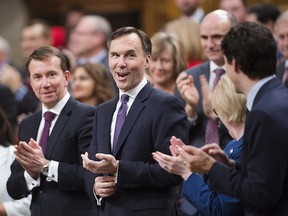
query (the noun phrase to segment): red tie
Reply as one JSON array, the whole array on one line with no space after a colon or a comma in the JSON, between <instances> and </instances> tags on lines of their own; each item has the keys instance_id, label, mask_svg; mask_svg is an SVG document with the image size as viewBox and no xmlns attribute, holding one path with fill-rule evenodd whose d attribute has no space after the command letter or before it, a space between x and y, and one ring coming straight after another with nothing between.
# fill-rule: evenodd
<instances>
[{"instance_id":1,"label":"red tie","mask_svg":"<svg viewBox=\"0 0 288 216\"><path fill-rule=\"evenodd\" d=\"M215 120L209 118L207 121L207 123L205 135L205 143L215 143L219 144L220 142L218 130L218 122ZM221 77L225 72L225 70L221 68L218 68L213 71L216 75L216 76L213 83L213 87L212 89L214 90L219 81Z\"/></svg>"},{"instance_id":2,"label":"red tie","mask_svg":"<svg viewBox=\"0 0 288 216\"><path fill-rule=\"evenodd\" d=\"M40 143L39 144L42 148L43 153L45 153L48 139L49 135L49 131L50 129L51 123L53 120L56 114L55 114L51 112L48 111L44 113L44 116L45 122L44 126L40 140Z\"/></svg>"}]
</instances>

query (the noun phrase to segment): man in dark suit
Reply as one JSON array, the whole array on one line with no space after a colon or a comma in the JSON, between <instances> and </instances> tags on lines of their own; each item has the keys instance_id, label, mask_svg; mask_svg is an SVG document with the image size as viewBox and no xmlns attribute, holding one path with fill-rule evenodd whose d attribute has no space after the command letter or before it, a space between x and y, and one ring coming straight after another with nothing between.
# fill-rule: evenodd
<instances>
[{"instance_id":1,"label":"man in dark suit","mask_svg":"<svg viewBox=\"0 0 288 216\"><path fill-rule=\"evenodd\" d=\"M288 38L288 10L285 10L276 21L275 28L275 33L277 40L278 47L280 52L283 57L283 59L279 62L276 70L276 74L279 79L288 87Z\"/></svg>"},{"instance_id":2,"label":"man in dark suit","mask_svg":"<svg viewBox=\"0 0 288 216\"><path fill-rule=\"evenodd\" d=\"M201 45L209 60L209 61L179 74L176 82L180 95L177 97L185 101L185 108L189 119L191 123L190 134L190 144L197 147L200 147L207 143L205 139L207 125L208 119L216 120L212 110L211 102L212 86L216 76L213 71L218 68L223 68L224 62L223 52L221 50L221 42L223 38L232 26L236 24L236 20L234 16L227 12L222 10L216 10L206 15L203 20L200 26ZM220 144L220 146L224 148L225 146L231 139L225 127L219 122L218 132L219 134L219 139L216 143ZM203 82L204 84L208 81L211 90L206 88L202 88Z\"/></svg>"},{"instance_id":3,"label":"man in dark suit","mask_svg":"<svg viewBox=\"0 0 288 216\"><path fill-rule=\"evenodd\" d=\"M209 173L210 185L214 191L239 198L243 204L246 215L276 216L288 215L288 137L287 133L288 129L288 91L275 76L275 72L276 58L275 54L276 50L275 41L273 36L267 27L253 23L244 23L232 28L225 37L222 43L222 47L225 57L225 64L228 75L234 84L237 92L244 93L247 97L247 102L246 106L249 112L245 124L245 130L243 138L242 160L241 165L231 161L225 164L217 161L202 150L188 146L182 146L183 151L180 151L180 156L187 164L191 171L202 173Z\"/></svg>"},{"instance_id":4,"label":"man in dark suit","mask_svg":"<svg viewBox=\"0 0 288 216\"><path fill-rule=\"evenodd\" d=\"M119 96L97 107L93 131L93 136L88 155L82 155L83 161L83 167L90 171L86 176L87 190L91 198L100 205L100 215L107 216L147 216L154 215L177 216L177 211L173 188L181 183L181 179L177 176L164 171L153 159L152 152L156 150L169 154L169 139L176 133L188 142L188 124L185 112L177 98L173 96L155 89L147 81L144 74L149 64L151 52L151 41L144 32L132 27L125 27L117 30L110 35L107 42L109 53L109 64L114 79L119 89ZM129 98L127 105L127 115L117 140L114 136L117 130L118 120L117 114L118 109L123 110L119 99L126 94Z\"/></svg>"},{"instance_id":5,"label":"man in dark suit","mask_svg":"<svg viewBox=\"0 0 288 216\"><path fill-rule=\"evenodd\" d=\"M28 117L22 121L19 127L19 144L15 148L16 159L11 166L11 175L7 183L7 189L10 196L15 199L19 199L32 193L31 214L33 216L94 215L96 210L85 192L84 186L83 175L84 170L81 164L81 159L80 154L87 151L91 138L93 117L95 110L94 108L80 103L71 98L67 90L70 73L67 69L66 59L58 49L46 46L35 50L29 58L26 65L30 76L30 82L34 92L42 103L42 110ZM46 130L46 120L43 116L50 112L55 116L51 123L50 131L50 135L46 144L41 146L37 144L41 142Z\"/></svg>"}]
</instances>

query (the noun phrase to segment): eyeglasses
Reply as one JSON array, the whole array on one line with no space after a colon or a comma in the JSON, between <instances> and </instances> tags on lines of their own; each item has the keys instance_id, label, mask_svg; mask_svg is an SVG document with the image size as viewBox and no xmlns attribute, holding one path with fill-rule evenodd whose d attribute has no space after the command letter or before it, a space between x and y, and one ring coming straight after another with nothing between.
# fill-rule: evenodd
<instances>
[{"instance_id":1,"label":"eyeglasses","mask_svg":"<svg viewBox=\"0 0 288 216\"><path fill-rule=\"evenodd\" d=\"M218 117L218 113L217 113L215 108L213 108L213 111L216 116L217 117Z\"/></svg>"}]
</instances>

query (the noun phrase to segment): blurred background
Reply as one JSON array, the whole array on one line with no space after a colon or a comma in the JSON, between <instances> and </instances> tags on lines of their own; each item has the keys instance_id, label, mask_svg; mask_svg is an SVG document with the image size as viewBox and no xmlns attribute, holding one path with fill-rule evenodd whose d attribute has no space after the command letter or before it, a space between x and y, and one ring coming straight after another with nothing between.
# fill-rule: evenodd
<instances>
[{"instance_id":1,"label":"blurred background","mask_svg":"<svg viewBox=\"0 0 288 216\"><path fill-rule=\"evenodd\" d=\"M179 16L179 12L175 4L175 0L0 0L0 12L1 16L0 23L0 34L7 39L11 45L11 59L16 64L23 64L19 48L21 28L29 19L40 18L47 20L52 25L65 25L65 21L68 11L74 8L77 8L84 11L89 14L97 14L106 17L110 22L114 31L119 27L130 25L142 29L150 36L162 28L165 23ZM254 0L249 0L247 5L252 5L256 3L271 3L278 7L280 11L288 8L287 0L268 0L264 1ZM206 13L218 8L219 4L219 0L201 0L201 6Z\"/></svg>"}]
</instances>

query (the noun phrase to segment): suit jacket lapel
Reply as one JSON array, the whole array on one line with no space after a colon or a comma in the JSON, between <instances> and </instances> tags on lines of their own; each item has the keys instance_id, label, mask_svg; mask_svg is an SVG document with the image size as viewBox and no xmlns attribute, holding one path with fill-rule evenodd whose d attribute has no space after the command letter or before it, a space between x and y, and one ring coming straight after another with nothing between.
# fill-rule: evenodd
<instances>
[{"instance_id":1,"label":"suit jacket lapel","mask_svg":"<svg viewBox=\"0 0 288 216\"><path fill-rule=\"evenodd\" d=\"M144 86L144 87L138 94L133 103L131 107L123 125L117 142L116 147L114 154L115 155L117 155L118 152L121 147L124 143L124 142L135 122L137 121L138 117L143 109L144 109L145 105L144 101L149 97L151 91L152 91L153 88L149 83Z\"/></svg>"},{"instance_id":2,"label":"suit jacket lapel","mask_svg":"<svg viewBox=\"0 0 288 216\"><path fill-rule=\"evenodd\" d=\"M29 134L30 138L29 136L28 142L31 137L35 140L37 140L38 136L37 138L38 131L40 124L42 116L42 111L38 111L33 118L29 123L29 125L28 129L31 129L31 131L26 133ZM40 135L41 137L41 134Z\"/></svg>"},{"instance_id":3,"label":"suit jacket lapel","mask_svg":"<svg viewBox=\"0 0 288 216\"><path fill-rule=\"evenodd\" d=\"M50 158L58 138L61 134L67 123L70 118L70 114L74 107L76 103L76 101L70 97L68 101L62 110L57 120L49 137L46 150L45 155L47 158Z\"/></svg>"},{"instance_id":4,"label":"suit jacket lapel","mask_svg":"<svg viewBox=\"0 0 288 216\"><path fill-rule=\"evenodd\" d=\"M101 145L101 149L99 149L99 152L104 153L111 154L112 150L111 149L111 126L113 115L115 111L117 103L119 99L119 97L114 97L116 98L112 99L111 104L107 104L107 106L105 106L103 115L101 115L102 113L99 114L102 116L97 116L97 118L101 118L101 120L96 122L101 122L101 128L97 128L98 132L99 131L101 132L98 134L102 134L104 135L100 137L102 137L106 140L103 141L103 143L109 143L106 145ZM102 141L103 140L99 141L102 142Z\"/></svg>"}]
</instances>

